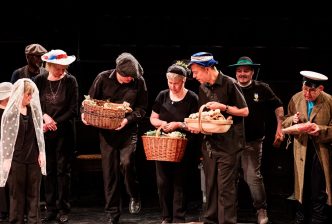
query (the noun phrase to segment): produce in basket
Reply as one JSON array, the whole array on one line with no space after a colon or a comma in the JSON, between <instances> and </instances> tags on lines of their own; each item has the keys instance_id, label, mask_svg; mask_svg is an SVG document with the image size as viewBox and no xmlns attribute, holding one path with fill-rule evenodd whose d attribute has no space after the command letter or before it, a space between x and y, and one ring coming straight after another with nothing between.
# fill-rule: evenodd
<instances>
[{"instance_id":1,"label":"produce in basket","mask_svg":"<svg viewBox=\"0 0 332 224\"><path fill-rule=\"evenodd\" d=\"M99 100L93 99L89 96L85 96L85 100L82 103L84 111L84 118L87 123L95 127L107 129L115 129L119 127L121 123L125 116L125 113L131 112L132 110L130 107L129 103L125 102L121 104L113 103L109 101Z\"/></svg>"},{"instance_id":2,"label":"produce in basket","mask_svg":"<svg viewBox=\"0 0 332 224\"><path fill-rule=\"evenodd\" d=\"M305 122L307 123L302 123L296 124L286 128L282 129L283 134L296 134L307 133L311 132L315 130L315 124L310 122Z\"/></svg>"},{"instance_id":3,"label":"produce in basket","mask_svg":"<svg viewBox=\"0 0 332 224\"><path fill-rule=\"evenodd\" d=\"M204 120L225 120L225 117L221 114L220 109L216 109L216 110L203 111L201 114L201 119ZM189 116L190 119L198 119L199 117L199 112L191 114Z\"/></svg>"},{"instance_id":4,"label":"produce in basket","mask_svg":"<svg viewBox=\"0 0 332 224\"><path fill-rule=\"evenodd\" d=\"M182 160L188 140L185 138L185 134L178 131L171 132L169 133L165 133L160 130L161 128L156 129L158 130L150 131L146 132L142 137L143 144L144 150L147 160L165 161L172 162L179 162Z\"/></svg>"},{"instance_id":5,"label":"produce in basket","mask_svg":"<svg viewBox=\"0 0 332 224\"><path fill-rule=\"evenodd\" d=\"M194 113L189 115L189 117L184 120L190 130L198 131L204 134L220 133L224 133L227 132L233 123L232 117L231 116L227 117L227 119L222 115L219 109L206 111L203 111L206 105L202 105L200 108L198 113Z\"/></svg>"},{"instance_id":6,"label":"produce in basket","mask_svg":"<svg viewBox=\"0 0 332 224\"><path fill-rule=\"evenodd\" d=\"M180 138L185 138L186 136L187 135L178 131L175 131L168 133L163 132L158 129L156 130L151 131L151 130L146 132L145 135L148 136L154 136L163 137Z\"/></svg>"},{"instance_id":7,"label":"produce in basket","mask_svg":"<svg viewBox=\"0 0 332 224\"><path fill-rule=\"evenodd\" d=\"M89 95L84 95L85 99L82 104L84 105L99 106L109 109L118 110L123 110L126 112L124 113L132 112L132 110L129 103L125 101L121 104L115 103L113 103L108 100L105 101L101 100L91 99Z\"/></svg>"}]
</instances>

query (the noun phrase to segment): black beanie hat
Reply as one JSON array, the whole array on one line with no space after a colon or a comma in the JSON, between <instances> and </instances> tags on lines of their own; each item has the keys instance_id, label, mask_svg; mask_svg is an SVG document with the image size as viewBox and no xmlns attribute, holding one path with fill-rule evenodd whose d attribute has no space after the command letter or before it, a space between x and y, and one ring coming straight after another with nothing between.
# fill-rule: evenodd
<instances>
[{"instance_id":1,"label":"black beanie hat","mask_svg":"<svg viewBox=\"0 0 332 224\"><path fill-rule=\"evenodd\" d=\"M120 54L116 60L116 71L122 76L126 77L131 76L129 77L137 78L143 75L143 69L137 60L132 54L128 53L125 52L125 53Z\"/></svg>"}]
</instances>

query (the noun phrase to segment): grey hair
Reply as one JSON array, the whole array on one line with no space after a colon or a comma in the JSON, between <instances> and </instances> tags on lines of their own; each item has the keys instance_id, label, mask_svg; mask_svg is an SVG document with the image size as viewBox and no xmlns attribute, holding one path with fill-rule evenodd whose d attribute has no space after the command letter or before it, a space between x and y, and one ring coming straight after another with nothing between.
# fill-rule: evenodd
<instances>
[{"instance_id":1,"label":"grey hair","mask_svg":"<svg viewBox=\"0 0 332 224\"><path fill-rule=\"evenodd\" d=\"M167 72L166 75L167 79L174 79L181 80L185 82L186 81L186 77L185 76L170 72Z\"/></svg>"}]
</instances>

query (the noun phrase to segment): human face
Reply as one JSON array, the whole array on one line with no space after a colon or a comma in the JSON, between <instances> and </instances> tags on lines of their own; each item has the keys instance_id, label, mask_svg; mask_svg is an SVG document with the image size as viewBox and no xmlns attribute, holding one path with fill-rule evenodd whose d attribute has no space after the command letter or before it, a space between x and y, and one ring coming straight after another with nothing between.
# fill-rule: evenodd
<instances>
[{"instance_id":1,"label":"human face","mask_svg":"<svg viewBox=\"0 0 332 224\"><path fill-rule=\"evenodd\" d=\"M30 104L32 97L32 92L30 91L28 91L24 93L22 101L22 106L26 106Z\"/></svg>"},{"instance_id":2,"label":"human face","mask_svg":"<svg viewBox=\"0 0 332 224\"><path fill-rule=\"evenodd\" d=\"M177 78L173 79L175 78L168 78L168 86L171 92L175 94L179 93L182 89L183 91L184 85L184 80Z\"/></svg>"},{"instance_id":3,"label":"human face","mask_svg":"<svg viewBox=\"0 0 332 224\"><path fill-rule=\"evenodd\" d=\"M191 66L191 70L194 78L202 84L203 83L209 83L211 78L209 75L208 68L206 67L201 66L196 64L192 64Z\"/></svg>"},{"instance_id":4,"label":"human face","mask_svg":"<svg viewBox=\"0 0 332 224\"><path fill-rule=\"evenodd\" d=\"M36 70L40 68L38 67L41 67L43 62L42 63L41 56L39 55L34 55L28 54L30 55L26 55L27 62L29 66Z\"/></svg>"},{"instance_id":5,"label":"human face","mask_svg":"<svg viewBox=\"0 0 332 224\"><path fill-rule=\"evenodd\" d=\"M303 84L302 89L302 91L306 101L315 101L321 92L322 90L323 92L324 87L321 85L316 88L311 88Z\"/></svg>"},{"instance_id":6,"label":"human face","mask_svg":"<svg viewBox=\"0 0 332 224\"><path fill-rule=\"evenodd\" d=\"M236 69L236 78L238 82L242 85L246 85L249 84L253 77L254 71L254 69L249 66L238 66Z\"/></svg>"},{"instance_id":7,"label":"human face","mask_svg":"<svg viewBox=\"0 0 332 224\"><path fill-rule=\"evenodd\" d=\"M50 73L56 78L61 78L61 76L63 76L66 71L68 67L67 65L63 65L55 64L50 63L48 66Z\"/></svg>"},{"instance_id":8,"label":"human face","mask_svg":"<svg viewBox=\"0 0 332 224\"><path fill-rule=\"evenodd\" d=\"M119 83L123 84L121 83L130 83L134 78L130 76L121 76L118 72L117 75L117 81L118 79Z\"/></svg>"}]
</instances>

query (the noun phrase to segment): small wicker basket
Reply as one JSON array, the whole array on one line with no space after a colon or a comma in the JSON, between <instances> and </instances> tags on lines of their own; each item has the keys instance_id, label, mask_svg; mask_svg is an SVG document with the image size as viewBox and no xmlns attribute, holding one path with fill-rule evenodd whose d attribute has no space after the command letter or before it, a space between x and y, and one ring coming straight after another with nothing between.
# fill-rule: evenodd
<instances>
[{"instance_id":1,"label":"small wicker basket","mask_svg":"<svg viewBox=\"0 0 332 224\"><path fill-rule=\"evenodd\" d=\"M84 118L88 124L89 124L95 127L106 129L115 129L119 127L121 123L125 116L126 110L122 105L123 104L116 104L101 100L91 99L87 100L83 101L84 114ZM108 106L106 107L103 105L107 104ZM94 102L92 105L91 101Z\"/></svg>"},{"instance_id":2,"label":"small wicker basket","mask_svg":"<svg viewBox=\"0 0 332 224\"><path fill-rule=\"evenodd\" d=\"M143 146L147 160L165 161L172 162L180 162L182 159L184 155L187 143L188 140L185 138L181 138L157 136L148 136L144 135L142 136ZM159 133L160 129L161 128L159 128L155 134Z\"/></svg>"},{"instance_id":3,"label":"small wicker basket","mask_svg":"<svg viewBox=\"0 0 332 224\"><path fill-rule=\"evenodd\" d=\"M198 119L193 119L187 118L186 117L184 121L189 128L200 132L204 134L220 133L224 133L228 131L233 123L233 120L202 120L201 116L204 108L206 107L206 105L202 105L199 110L199 114Z\"/></svg>"}]
</instances>

